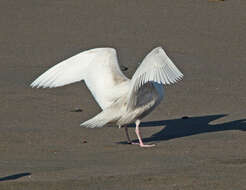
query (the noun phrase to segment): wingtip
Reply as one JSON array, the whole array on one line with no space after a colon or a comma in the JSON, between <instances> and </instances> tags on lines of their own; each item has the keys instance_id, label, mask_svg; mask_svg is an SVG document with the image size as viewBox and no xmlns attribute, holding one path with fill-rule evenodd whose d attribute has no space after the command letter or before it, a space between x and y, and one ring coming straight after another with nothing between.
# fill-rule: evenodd
<instances>
[{"instance_id":1,"label":"wingtip","mask_svg":"<svg viewBox=\"0 0 246 190\"><path fill-rule=\"evenodd\" d=\"M35 83L35 81L29 85L31 86L29 87L34 88L40 88L43 87L41 88L46 88L46 87L39 84Z\"/></svg>"},{"instance_id":2,"label":"wingtip","mask_svg":"<svg viewBox=\"0 0 246 190\"><path fill-rule=\"evenodd\" d=\"M34 82L33 81L30 85L31 88L34 88L35 86Z\"/></svg>"},{"instance_id":3,"label":"wingtip","mask_svg":"<svg viewBox=\"0 0 246 190\"><path fill-rule=\"evenodd\" d=\"M40 83L36 80L35 80L29 85L33 88L40 88Z\"/></svg>"},{"instance_id":4,"label":"wingtip","mask_svg":"<svg viewBox=\"0 0 246 190\"><path fill-rule=\"evenodd\" d=\"M157 53L161 52L159 51L164 51L164 49L160 46L157 47L152 50Z\"/></svg>"},{"instance_id":5,"label":"wingtip","mask_svg":"<svg viewBox=\"0 0 246 190\"><path fill-rule=\"evenodd\" d=\"M154 55L152 54L159 56L164 57L162 56L166 57L167 55L164 49L160 46L159 46L155 48L146 56L150 55Z\"/></svg>"}]
</instances>

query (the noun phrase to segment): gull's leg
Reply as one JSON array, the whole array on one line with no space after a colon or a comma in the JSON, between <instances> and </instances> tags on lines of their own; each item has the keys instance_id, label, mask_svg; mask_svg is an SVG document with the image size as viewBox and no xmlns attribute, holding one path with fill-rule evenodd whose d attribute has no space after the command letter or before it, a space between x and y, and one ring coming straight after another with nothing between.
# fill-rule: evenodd
<instances>
[{"instance_id":1,"label":"gull's leg","mask_svg":"<svg viewBox=\"0 0 246 190\"><path fill-rule=\"evenodd\" d=\"M132 142L129 136L127 124L126 126L125 124L124 129L125 127L125 132L127 139L128 144L131 144Z\"/></svg>"},{"instance_id":2,"label":"gull's leg","mask_svg":"<svg viewBox=\"0 0 246 190\"><path fill-rule=\"evenodd\" d=\"M139 128L140 120L136 120L135 125L136 123L136 130L135 131L138 138L140 147L151 147L155 146L155 144L147 145L143 144L140 132Z\"/></svg>"},{"instance_id":3,"label":"gull's leg","mask_svg":"<svg viewBox=\"0 0 246 190\"><path fill-rule=\"evenodd\" d=\"M128 128L126 124L124 127L125 128L125 132L127 139L128 144L140 144L138 143L132 142L129 135L128 130Z\"/></svg>"}]
</instances>

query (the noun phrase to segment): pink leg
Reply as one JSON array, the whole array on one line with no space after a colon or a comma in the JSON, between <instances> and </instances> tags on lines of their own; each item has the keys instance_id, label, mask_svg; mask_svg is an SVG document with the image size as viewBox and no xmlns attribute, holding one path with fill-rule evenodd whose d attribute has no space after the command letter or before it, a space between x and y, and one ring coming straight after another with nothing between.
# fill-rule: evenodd
<instances>
[{"instance_id":1,"label":"pink leg","mask_svg":"<svg viewBox=\"0 0 246 190\"><path fill-rule=\"evenodd\" d=\"M151 147L155 146L155 144L147 145L143 144L140 132L139 128L140 120L136 120L135 125L136 123L136 130L135 131L138 138L140 147Z\"/></svg>"}]
</instances>

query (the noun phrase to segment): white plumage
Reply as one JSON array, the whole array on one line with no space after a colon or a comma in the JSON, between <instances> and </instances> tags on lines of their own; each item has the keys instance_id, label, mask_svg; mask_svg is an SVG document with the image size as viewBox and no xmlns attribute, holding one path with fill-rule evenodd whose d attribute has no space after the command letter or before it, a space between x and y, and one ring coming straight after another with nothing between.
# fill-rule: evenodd
<instances>
[{"instance_id":1,"label":"white plumage","mask_svg":"<svg viewBox=\"0 0 246 190\"><path fill-rule=\"evenodd\" d=\"M37 78L31 85L33 87L42 88L50 88L62 86L80 81L85 81L86 85L103 111L91 119L81 124L83 126L94 128L95 127L101 127L110 122L115 122L119 127L124 126L129 143L132 143L129 137L127 129L127 124L134 122L136 123L136 133L138 137L140 146L145 147L154 146L143 144L139 130L140 120L149 113L159 104L163 97L163 84L171 84L176 82L181 79L183 75L169 58L161 47L157 47L150 52L144 59L131 79L128 79L122 72L119 67L116 50L112 48L97 48L80 53L54 66Z\"/></svg>"}]
</instances>

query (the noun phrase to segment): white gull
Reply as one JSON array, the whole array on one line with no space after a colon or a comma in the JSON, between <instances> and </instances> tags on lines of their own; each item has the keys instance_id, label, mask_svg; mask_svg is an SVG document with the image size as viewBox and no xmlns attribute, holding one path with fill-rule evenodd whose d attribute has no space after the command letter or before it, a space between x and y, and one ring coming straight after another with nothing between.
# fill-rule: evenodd
<instances>
[{"instance_id":1,"label":"white gull","mask_svg":"<svg viewBox=\"0 0 246 190\"><path fill-rule=\"evenodd\" d=\"M124 127L128 143L133 144L138 144L142 147L151 147L155 144L148 145L143 143L139 129L141 119L150 113L160 102L163 98L164 92L163 85L175 83L183 77L183 75L166 54L164 50L160 47L157 47L150 52L144 59L131 79L128 79L122 72L119 66L116 50L113 48L97 48L85 51L65 60L49 69L35 80L31 85L33 87L53 88L62 86L76 82L84 81L86 85L101 108L101 112L92 118L82 123L81 126L90 127L88 128L102 127L109 123L115 123L120 127ZM135 122L136 126L136 130L135 131L139 141L139 143L133 143L130 139L127 126L130 122Z\"/></svg>"}]
</instances>

